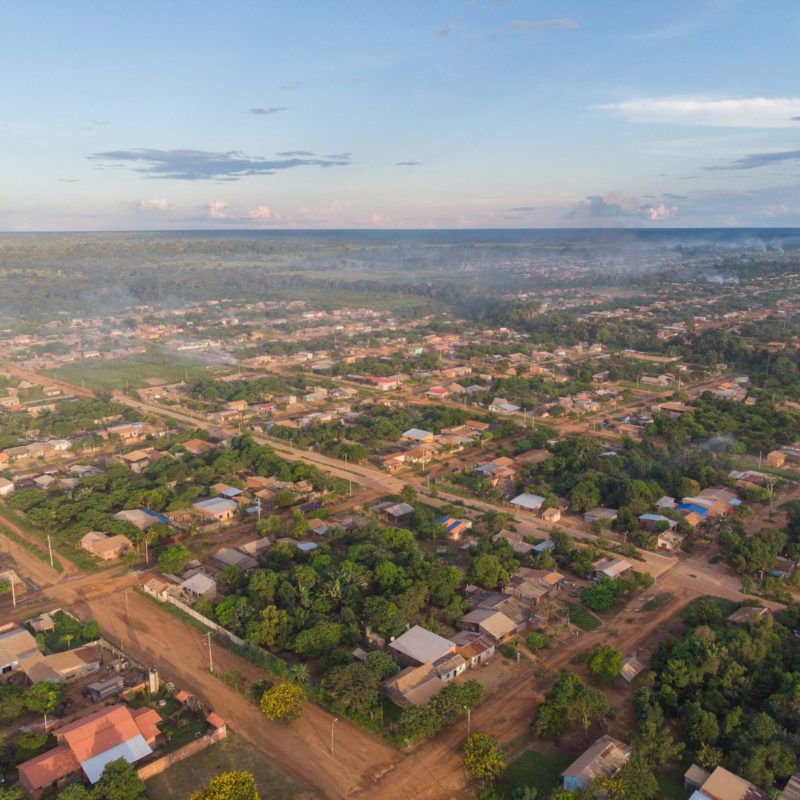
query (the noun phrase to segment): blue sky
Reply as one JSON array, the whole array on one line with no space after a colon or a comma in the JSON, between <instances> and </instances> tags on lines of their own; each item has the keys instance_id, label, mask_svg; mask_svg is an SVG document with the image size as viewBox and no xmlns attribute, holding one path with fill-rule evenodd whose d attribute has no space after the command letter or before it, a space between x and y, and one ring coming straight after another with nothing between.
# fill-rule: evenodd
<instances>
[{"instance_id":1,"label":"blue sky","mask_svg":"<svg viewBox=\"0 0 800 800\"><path fill-rule=\"evenodd\" d=\"M634 0L447 0L276 2L149 0L127 3L39 0L4 5L0 22L0 177L0 230L72 230L201 228L665 226L800 226L800 4L793 0L673 0L667 4Z\"/></svg>"}]
</instances>

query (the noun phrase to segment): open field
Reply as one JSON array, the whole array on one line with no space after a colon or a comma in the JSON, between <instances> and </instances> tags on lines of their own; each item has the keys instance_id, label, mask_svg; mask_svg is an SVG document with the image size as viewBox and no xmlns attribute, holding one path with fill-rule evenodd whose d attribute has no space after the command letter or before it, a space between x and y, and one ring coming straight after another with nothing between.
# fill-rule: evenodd
<instances>
[{"instance_id":1,"label":"open field","mask_svg":"<svg viewBox=\"0 0 800 800\"><path fill-rule=\"evenodd\" d=\"M222 365L206 363L197 358L186 356L160 348L152 348L147 353L113 360L86 360L66 365L46 373L52 377L96 390L110 392L126 387L133 389L145 387L154 383L172 383L185 380L193 380L224 371Z\"/></svg>"},{"instance_id":2,"label":"open field","mask_svg":"<svg viewBox=\"0 0 800 800\"><path fill-rule=\"evenodd\" d=\"M210 779L221 772L244 770L250 771L255 777L261 796L265 798L279 798L287 800L309 800L318 796L300 782L289 776L263 757L261 752L244 738L229 729L227 738L213 745L204 751L172 766L165 773L146 781L146 796L151 800L182 800L207 785Z\"/></svg>"}]
</instances>

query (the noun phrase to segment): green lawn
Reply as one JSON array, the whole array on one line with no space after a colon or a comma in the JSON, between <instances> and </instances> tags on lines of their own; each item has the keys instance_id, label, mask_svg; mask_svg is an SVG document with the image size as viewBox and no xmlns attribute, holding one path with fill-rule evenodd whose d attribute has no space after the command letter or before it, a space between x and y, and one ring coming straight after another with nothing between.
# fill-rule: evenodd
<instances>
[{"instance_id":1,"label":"green lawn","mask_svg":"<svg viewBox=\"0 0 800 800\"><path fill-rule=\"evenodd\" d=\"M279 798L287 800L310 800L316 796L310 789L285 773L265 758L262 752L249 742L229 729L227 738L211 746L202 752L172 766L163 773L146 782L146 797L150 800L185 800L194 792L203 789L215 775L225 771L246 770L254 774L262 798Z\"/></svg>"},{"instance_id":2,"label":"green lawn","mask_svg":"<svg viewBox=\"0 0 800 800\"><path fill-rule=\"evenodd\" d=\"M52 376L78 386L83 385L89 389L111 392L117 390L129 388L134 389L148 386L150 381L169 383L208 377L221 371L221 366L211 366L195 358L169 351L163 348L153 347L146 353L113 360L92 360L73 363L47 372Z\"/></svg>"},{"instance_id":3,"label":"green lawn","mask_svg":"<svg viewBox=\"0 0 800 800\"><path fill-rule=\"evenodd\" d=\"M661 770L656 773L660 789L659 797L663 800L687 800L690 794L690 790L686 789L684 785L683 772L681 768L673 768L668 770Z\"/></svg>"},{"instance_id":4,"label":"green lawn","mask_svg":"<svg viewBox=\"0 0 800 800\"><path fill-rule=\"evenodd\" d=\"M642 606L642 611L651 612L659 610L669 603L675 596L669 592L664 592L658 594Z\"/></svg>"},{"instance_id":5,"label":"green lawn","mask_svg":"<svg viewBox=\"0 0 800 800\"><path fill-rule=\"evenodd\" d=\"M572 603L568 603L569 614L570 622L584 631L594 631L601 625L600 620L586 609L579 605Z\"/></svg>"},{"instance_id":6,"label":"green lawn","mask_svg":"<svg viewBox=\"0 0 800 800\"><path fill-rule=\"evenodd\" d=\"M497 784L501 798L511 798L516 789L522 787L535 787L538 791L538 796L544 800L549 797L551 791L559 785L561 772L571 763L571 759L563 756L543 753L531 750L524 753L517 759L509 765L499 779Z\"/></svg>"}]
</instances>

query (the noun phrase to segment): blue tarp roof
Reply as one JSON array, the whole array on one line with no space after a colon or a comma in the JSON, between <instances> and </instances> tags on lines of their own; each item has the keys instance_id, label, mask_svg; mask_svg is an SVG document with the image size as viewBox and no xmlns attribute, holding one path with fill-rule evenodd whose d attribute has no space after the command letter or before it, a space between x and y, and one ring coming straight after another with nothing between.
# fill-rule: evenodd
<instances>
[{"instance_id":1,"label":"blue tarp roof","mask_svg":"<svg viewBox=\"0 0 800 800\"><path fill-rule=\"evenodd\" d=\"M242 490L234 487L231 487L221 493L223 497L230 498L236 497L242 494Z\"/></svg>"},{"instance_id":2,"label":"blue tarp roof","mask_svg":"<svg viewBox=\"0 0 800 800\"><path fill-rule=\"evenodd\" d=\"M167 525L171 525L171 520L167 517L163 515L149 509L142 507L141 506L140 510L147 515L154 518L159 521Z\"/></svg>"},{"instance_id":3,"label":"blue tarp roof","mask_svg":"<svg viewBox=\"0 0 800 800\"><path fill-rule=\"evenodd\" d=\"M701 516L706 517L708 514L708 509L705 507L697 504L689 503L681 503L677 505L677 510L683 510L697 513Z\"/></svg>"}]
</instances>

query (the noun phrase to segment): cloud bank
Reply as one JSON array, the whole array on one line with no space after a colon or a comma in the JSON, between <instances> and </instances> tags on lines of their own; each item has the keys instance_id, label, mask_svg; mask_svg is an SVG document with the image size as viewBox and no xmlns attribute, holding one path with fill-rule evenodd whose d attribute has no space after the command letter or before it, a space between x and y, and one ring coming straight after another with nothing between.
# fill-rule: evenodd
<instances>
[{"instance_id":1,"label":"cloud bank","mask_svg":"<svg viewBox=\"0 0 800 800\"><path fill-rule=\"evenodd\" d=\"M270 175L280 171L307 166L326 167L345 166L350 163L350 153L316 155L307 151L295 151L279 154L280 158L273 160L260 157L251 157L237 151L217 152L182 149L170 150L148 149L134 149L100 152L87 155L87 159L98 162L126 165L133 171L150 178L191 181L200 180L225 180L232 181L255 175Z\"/></svg>"},{"instance_id":2,"label":"cloud bank","mask_svg":"<svg viewBox=\"0 0 800 800\"><path fill-rule=\"evenodd\" d=\"M722 99L683 97L633 99L620 102L595 105L591 108L616 112L631 122L716 127L761 128L788 128L797 127L800 114L800 97L762 97Z\"/></svg>"}]
</instances>

